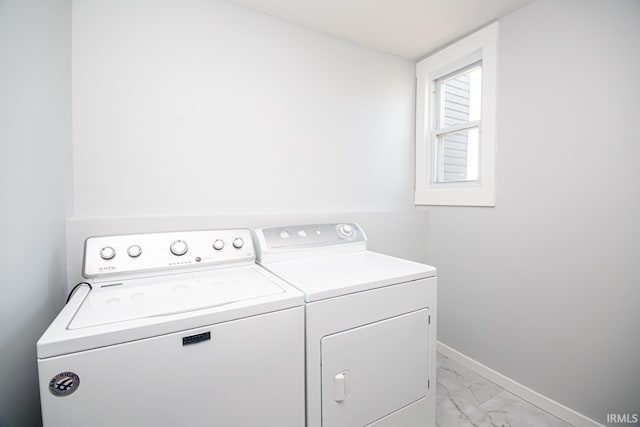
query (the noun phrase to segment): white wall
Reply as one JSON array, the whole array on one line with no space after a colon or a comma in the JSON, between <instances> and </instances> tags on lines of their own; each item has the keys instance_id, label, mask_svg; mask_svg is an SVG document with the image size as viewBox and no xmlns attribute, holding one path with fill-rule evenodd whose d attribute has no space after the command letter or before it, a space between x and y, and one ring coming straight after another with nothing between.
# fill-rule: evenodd
<instances>
[{"instance_id":1,"label":"white wall","mask_svg":"<svg viewBox=\"0 0 640 427\"><path fill-rule=\"evenodd\" d=\"M538 0L500 20L497 123L497 206L493 208L430 207L428 261L439 268L439 338L446 344L537 391L594 419L605 421L607 413L638 413L640 409L640 281L638 267L640 232L640 141L636 127L640 113L640 45L640 3L636 0Z\"/></svg>"},{"instance_id":2,"label":"white wall","mask_svg":"<svg viewBox=\"0 0 640 427\"><path fill-rule=\"evenodd\" d=\"M64 302L65 264L65 213L71 197L70 50L71 0L0 0L0 201L0 260L0 427L28 427L41 425L37 377L35 343Z\"/></svg>"},{"instance_id":3,"label":"white wall","mask_svg":"<svg viewBox=\"0 0 640 427\"><path fill-rule=\"evenodd\" d=\"M412 61L360 47L223 1L215 0L82 0L73 4L73 121L76 218L142 215L203 215L215 213L327 212L408 209L412 204L414 71Z\"/></svg>"}]
</instances>

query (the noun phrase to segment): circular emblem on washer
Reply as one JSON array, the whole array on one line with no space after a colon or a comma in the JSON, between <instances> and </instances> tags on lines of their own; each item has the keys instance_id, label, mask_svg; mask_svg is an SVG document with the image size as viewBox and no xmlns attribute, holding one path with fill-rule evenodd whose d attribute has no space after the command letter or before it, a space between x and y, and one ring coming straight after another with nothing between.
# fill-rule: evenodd
<instances>
[{"instance_id":1,"label":"circular emblem on washer","mask_svg":"<svg viewBox=\"0 0 640 427\"><path fill-rule=\"evenodd\" d=\"M73 393L79 387L80 381L79 376L72 372L63 372L58 374L51 379L49 383L49 389L52 394L60 397L67 396Z\"/></svg>"}]
</instances>

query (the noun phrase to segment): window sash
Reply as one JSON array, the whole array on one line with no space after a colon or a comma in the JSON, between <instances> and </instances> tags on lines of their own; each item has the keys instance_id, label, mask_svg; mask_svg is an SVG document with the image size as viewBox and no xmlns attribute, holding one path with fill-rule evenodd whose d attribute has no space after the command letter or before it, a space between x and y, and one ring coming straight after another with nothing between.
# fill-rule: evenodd
<instances>
[{"instance_id":1,"label":"window sash","mask_svg":"<svg viewBox=\"0 0 640 427\"><path fill-rule=\"evenodd\" d=\"M479 68L481 73L483 68L482 59L481 59L434 79L433 83L434 90L433 94L435 99L433 104L437 111L434 115L433 129L439 129L448 128L444 124L444 117L445 111L443 87L446 82L468 73ZM480 111L480 116L477 121L481 121L482 116ZM471 98L469 98L469 109L471 106ZM456 125L448 125L452 127ZM467 122L473 122L468 120L467 120ZM465 122L461 122L457 124L464 123Z\"/></svg>"},{"instance_id":2,"label":"window sash","mask_svg":"<svg viewBox=\"0 0 640 427\"><path fill-rule=\"evenodd\" d=\"M432 139L445 134L457 132L475 127L480 128L482 120L476 120L474 121L466 122L438 129L434 129L432 132Z\"/></svg>"},{"instance_id":3,"label":"window sash","mask_svg":"<svg viewBox=\"0 0 640 427\"><path fill-rule=\"evenodd\" d=\"M479 182L480 178L480 161L479 156L481 140L481 130L480 121L475 121L457 126L452 130L443 130L439 132L434 132L432 139L433 148L432 185L441 186L456 183L468 183ZM445 175L453 172L451 171L447 172L445 164L448 158L450 162L453 158L446 156L444 141L441 143L440 139L450 135L466 131L470 131L466 134L469 135L473 129L478 131L475 147L473 150L468 139L465 154L465 174L466 178L456 179L444 179ZM468 177L476 175L473 179ZM474 165L469 164L474 161ZM475 173L471 172L475 168Z\"/></svg>"}]
</instances>

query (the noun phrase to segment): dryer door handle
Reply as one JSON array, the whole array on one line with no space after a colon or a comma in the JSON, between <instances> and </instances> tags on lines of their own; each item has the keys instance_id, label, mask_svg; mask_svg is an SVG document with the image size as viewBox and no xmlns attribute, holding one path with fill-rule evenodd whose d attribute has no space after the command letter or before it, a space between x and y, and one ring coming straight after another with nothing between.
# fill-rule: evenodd
<instances>
[{"instance_id":1,"label":"dryer door handle","mask_svg":"<svg viewBox=\"0 0 640 427\"><path fill-rule=\"evenodd\" d=\"M350 393L349 374L348 370L340 373L334 376L334 400L337 402L341 402L345 400L349 397Z\"/></svg>"}]
</instances>

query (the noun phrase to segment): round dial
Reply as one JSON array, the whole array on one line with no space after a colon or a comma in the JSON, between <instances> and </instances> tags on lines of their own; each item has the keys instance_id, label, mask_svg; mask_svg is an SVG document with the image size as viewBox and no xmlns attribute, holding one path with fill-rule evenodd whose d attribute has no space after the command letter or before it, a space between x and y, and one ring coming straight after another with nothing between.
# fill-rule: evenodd
<instances>
[{"instance_id":1,"label":"round dial","mask_svg":"<svg viewBox=\"0 0 640 427\"><path fill-rule=\"evenodd\" d=\"M307 234L305 230L299 230L297 233L298 236L302 237L306 237Z\"/></svg>"},{"instance_id":2,"label":"round dial","mask_svg":"<svg viewBox=\"0 0 640 427\"><path fill-rule=\"evenodd\" d=\"M290 237L289 233L285 230L284 230L279 233L279 237L283 239L286 239Z\"/></svg>"},{"instance_id":3,"label":"round dial","mask_svg":"<svg viewBox=\"0 0 640 427\"><path fill-rule=\"evenodd\" d=\"M213 248L216 250L221 250L223 249L225 245L223 240L219 239L216 239L213 243Z\"/></svg>"},{"instance_id":4,"label":"round dial","mask_svg":"<svg viewBox=\"0 0 640 427\"><path fill-rule=\"evenodd\" d=\"M107 247L103 247L100 251L100 255L102 259L107 260L113 259L115 257L116 253L114 248L109 246L105 246Z\"/></svg>"},{"instance_id":5,"label":"round dial","mask_svg":"<svg viewBox=\"0 0 640 427\"><path fill-rule=\"evenodd\" d=\"M243 247L244 243L243 239L239 238L235 238L233 241L233 246L237 249L239 249Z\"/></svg>"},{"instance_id":6,"label":"round dial","mask_svg":"<svg viewBox=\"0 0 640 427\"><path fill-rule=\"evenodd\" d=\"M181 240L177 240L171 244L170 249L173 254L177 256L181 256L187 253L188 249L188 246L186 242Z\"/></svg>"},{"instance_id":7,"label":"round dial","mask_svg":"<svg viewBox=\"0 0 640 427\"><path fill-rule=\"evenodd\" d=\"M135 258L141 255L142 251L141 247L138 245L133 245L128 248L127 252L130 257Z\"/></svg>"},{"instance_id":8,"label":"round dial","mask_svg":"<svg viewBox=\"0 0 640 427\"><path fill-rule=\"evenodd\" d=\"M351 237L354 235L354 230L352 226L348 224L340 224L336 226L336 230L340 237L346 238Z\"/></svg>"}]
</instances>

